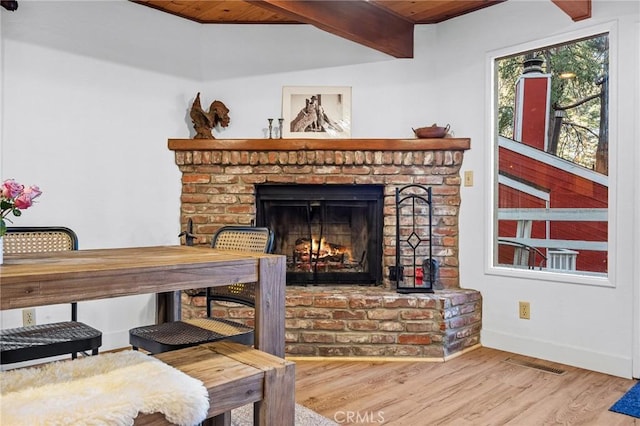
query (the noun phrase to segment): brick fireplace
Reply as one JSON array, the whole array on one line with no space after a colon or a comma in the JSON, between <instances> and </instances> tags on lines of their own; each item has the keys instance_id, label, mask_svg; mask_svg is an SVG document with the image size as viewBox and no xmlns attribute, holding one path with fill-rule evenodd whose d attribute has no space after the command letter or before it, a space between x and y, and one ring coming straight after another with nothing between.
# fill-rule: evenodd
<instances>
[{"instance_id":1,"label":"brick fireplace","mask_svg":"<svg viewBox=\"0 0 640 426\"><path fill-rule=\"evenodd\" d=\"M460 205L460 172L464 151L470 147L469 139L446 138L442 139L348 139L326 140L292 139L233 140L169 139L169 148L175 151L176 162L182 173L181 220L184 227L191 218L198 244L209 244L211 235L222 225L253 223L256 217L256 185L376 185L383 187L381 269L380 283L371 287L351 286L290 286L287 290L287 354L303 356L371 356L444 358L478 344L481 320L481 298L479 292L460 288L458 269L458 216ZM395 262L395 189L410 184L431 186L434 200L433 219L433 254L439 263L438 282L441 289L432 294L397 294L387 272ZM183 295L183 313L186 317L202 315L202 300ZM250 309L233 308L227 314L251 323L254 318Z\"/></svg>"}]
</instances>

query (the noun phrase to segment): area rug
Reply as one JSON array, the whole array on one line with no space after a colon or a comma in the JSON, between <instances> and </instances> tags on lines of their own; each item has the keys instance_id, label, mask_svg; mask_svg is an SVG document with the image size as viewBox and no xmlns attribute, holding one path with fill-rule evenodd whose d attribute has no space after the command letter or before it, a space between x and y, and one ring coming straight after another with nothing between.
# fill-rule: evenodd
<instances>
[{"instance_id":1,"label":"area rug","mask_svg":"<svg viewBox=\"0 0 640 426\"><path fill-rule=\"evenodd\" d=\"M337 423L299 404L296 404L295 409L295 426L337 426ZM232 415L231 426L253 426L253 403L236 409L232 410Z\"/></svg>"},{"instance_id":2,"label":"area rug","mask_svg":"<svg viewBox=\"0 0 640 426\"><path fill-rule=\"evenodd\" d=\"M160 412L172 423L185 426L199 423L206 417L209 406L207 390L201 382L154 358L136 351L122 351L68 361L51 362L42 366L0 372L0 422L3 426L88 424L93 425L131 425L138 414Z\"/></svg>"},{"instance_id":3,"label":"area rug","mask_svg":"<svg viewBox=\"0 0 640 426\"><path fill-rule=\"evenodd\" d=\"M619 400L609 409L611 411L635 417L640 419L640 382L638 382Z\"/></svg>"}]
</instances>

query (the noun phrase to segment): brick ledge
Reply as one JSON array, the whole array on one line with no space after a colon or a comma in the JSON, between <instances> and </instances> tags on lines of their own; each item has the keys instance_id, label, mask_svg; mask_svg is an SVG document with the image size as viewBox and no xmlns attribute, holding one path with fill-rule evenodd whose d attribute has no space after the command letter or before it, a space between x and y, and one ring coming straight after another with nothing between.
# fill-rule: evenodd
<instances>
[{"instance_id":1,"label":"brick ledge","mask_svg":"<svg viewBox=\"0 0 640 426\"><path fill-rule=\"evenodd\" d=\"M478 291L467 289L453 289L437 290L433 293L402 294L380 287L342 286L326 287L288 287L286 298L286 313L285 352L289 356L427 358L445 358L480 343L481 315L481 296Z\"/></svg>"}]
</instances>

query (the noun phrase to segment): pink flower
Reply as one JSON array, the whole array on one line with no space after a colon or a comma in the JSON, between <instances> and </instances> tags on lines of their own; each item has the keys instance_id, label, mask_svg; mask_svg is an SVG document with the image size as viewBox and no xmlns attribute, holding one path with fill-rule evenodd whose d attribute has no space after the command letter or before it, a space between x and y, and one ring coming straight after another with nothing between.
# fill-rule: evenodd
<instances>
[{"instance_id":1,"label":"pink flower","mask_svg":"<svg viewBox=\"0 0 640 426\"><path fill-rule=\"evenodd\" d=\"M18 183L15 180L11 179L3 182L2 187L1 194L3 199L12 199L18 197L23 190L24 186Z\"/></svg>"},{"instance_id":2,"label":"pink flower","mask_svg":"<svg viewBox=\"0 0 640 426\"><path fill-rule=\"evenodd\" d=\"M12 215L16 217L21 216L21 209L27 209L33 205L33 200L42 194L38 186L33 185L26 187L12 179L9 179L4 181L0 187L0 237L6 233L7 227L7 221L12 222L7 216Z\"/></svg>"},{"instance_id":3,"label":"pink flower","mask_svg":"<svg viewBox=\"0 0 640 426\"><path fill-rule=\"evenodd\" d=\"M42 191L40 191L39 187L35 185L33 185L26 188L24 189L23 193L29 195L31 199L32 200L36 198L42 194Z\"/></svg>"},{"instance_id":4,"label":"pink flower","mask_svg":"<svg viewBox=\"0 0 640 426\"><path fill-rule=\"evenodd\" d=\"M15 199L14 206L19 209L26 209L32 206L33 202L31 197L29 194L23 193L22 193Z\"/></svg>"},{"instance_id":5,"label":"pink flower","mask_svg":"<svg viewBox=\"0 0 640 426\"><path fill-rule=\"evenodd\" d=\"M19 194L15 200L15 207L21 209L25 209L32 206L33 202L33 199L37 198L42 193L37 186L32 186L25 188L21 194Z\"/></svg>"}]
</instances>

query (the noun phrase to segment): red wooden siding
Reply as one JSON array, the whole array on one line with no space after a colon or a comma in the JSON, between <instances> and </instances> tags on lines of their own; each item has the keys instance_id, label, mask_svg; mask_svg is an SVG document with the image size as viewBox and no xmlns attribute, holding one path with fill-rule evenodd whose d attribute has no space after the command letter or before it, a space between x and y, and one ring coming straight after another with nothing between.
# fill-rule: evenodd
<instances>
[{"instance_id":1,"label":"red wooden siding","mask_svg":"<svg viewBox=\"0 0 640 426\"><path fill-rule=\"evenodd\" d=\"M499 169L501 173L550 194L549 208L608 208L608 188L598 183L514 152L501 147L499 151ZM608 241L608 222L567 222L557 221L550 224L550 238L563 240ZM541 208L546 206L544 200L503 185L499 185L500 208ZM607 272L607 252L580 250L577 260L577 270L601 272ZM503 237L516 237L516 221L501 221L498 225L498 236ZM545 238L545 222L533 222L531 238Z\"/></svg>"}]
</instances>

